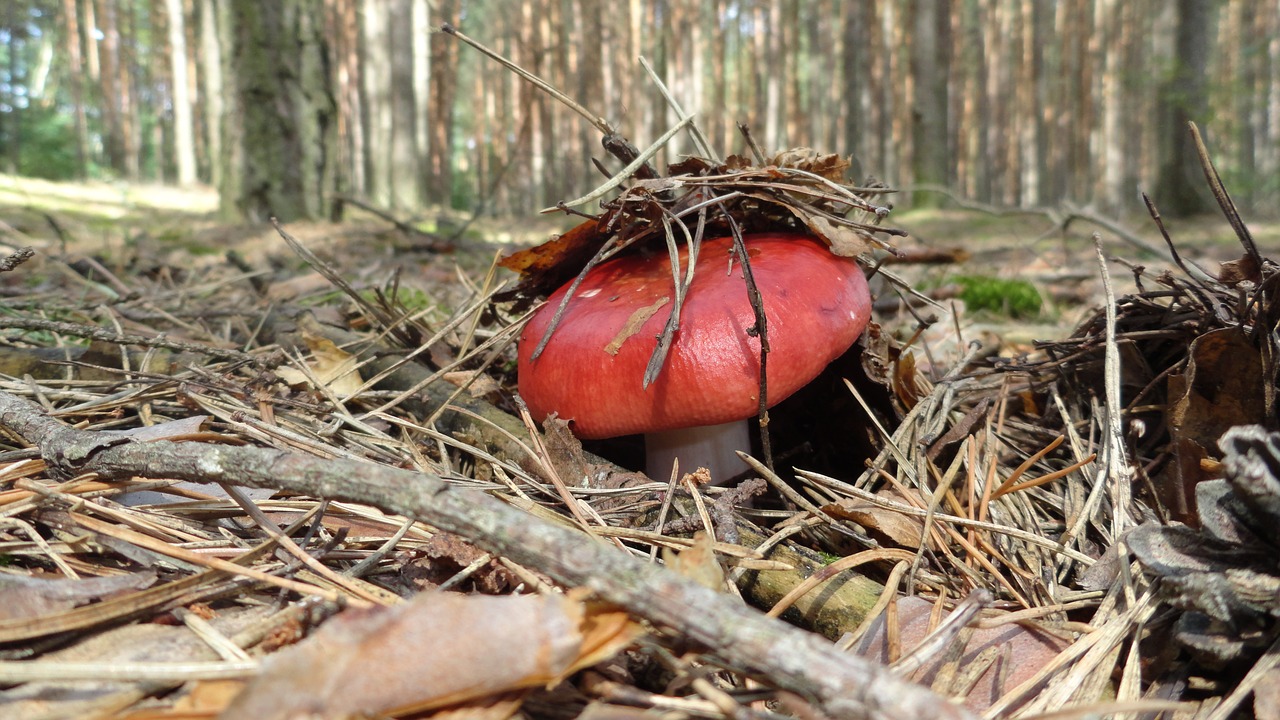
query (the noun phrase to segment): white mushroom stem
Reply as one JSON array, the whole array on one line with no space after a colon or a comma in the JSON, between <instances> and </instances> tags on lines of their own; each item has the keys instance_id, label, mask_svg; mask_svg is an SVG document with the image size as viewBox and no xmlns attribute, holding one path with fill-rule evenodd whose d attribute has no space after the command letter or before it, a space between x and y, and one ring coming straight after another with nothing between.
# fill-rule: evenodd
<instances>
[{"instance_id":1,"label":"white mushroom stem","mask_svg":"<svg viewBox=\"0 0 1280 720\"><path fill-rule=\"evenodd\" d=\"M646 449L646 470L650 477L659 481L666 481L670 476L674 460L678 460L681 474L694 471L702 466L710 471L713 484L724 485L733 477L749 468L737 455L735 451L750 451L750 437L747 419L718 425L686 428L647 433L645 437Z\"/></svg>"}]
</instances>

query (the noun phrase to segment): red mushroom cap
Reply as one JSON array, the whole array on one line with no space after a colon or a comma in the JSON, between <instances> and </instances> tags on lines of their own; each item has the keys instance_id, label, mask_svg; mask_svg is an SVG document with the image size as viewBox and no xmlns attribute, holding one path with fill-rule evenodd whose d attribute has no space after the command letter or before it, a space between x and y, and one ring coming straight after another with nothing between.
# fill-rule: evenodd
<instances>
[{"instance_id":1,"label":"red mushroom cap","mask_svg":"<svg viewBox=\"0 0 1280 720\"><path fill-rule=\"evenodd\" d=\"M692 281L682 309L680 325L661 373L647 389L643 387L644 370L669 316L674 292L668 253L624 256L600 264L587 275L537 361L529 358L545 333L569 284L557 290L529 321L518 341L519 392L538 421L553 412L572 422L575 433L584 438L599 438L725 423L752 417L758 410L760 340L746 333L755 321L740 266L735 260L730 271L731 237L703 241ZM792 234L758 234L744 237L755 282L762 296L771 350L767 363L768 402L775 405L805 385L853 344L869 321L871 300L863 273L854 259L835 256L817 238ZM680 248L682 274L686 266L688 247Z\"/></svg>"}]
</instances>

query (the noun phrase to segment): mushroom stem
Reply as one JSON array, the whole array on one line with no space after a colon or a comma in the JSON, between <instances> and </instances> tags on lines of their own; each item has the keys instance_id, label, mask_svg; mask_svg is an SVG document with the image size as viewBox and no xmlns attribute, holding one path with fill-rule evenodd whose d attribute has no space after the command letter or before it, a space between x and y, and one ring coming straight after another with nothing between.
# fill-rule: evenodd
<instances>
[{"instance_id":1,"label":"mushroom stem","mask_svg":"<svg viewBox=\"0 0 1280 720\"><path fill-rule=\"evenodd\" d=\"M662 481L669 477L673 463L678 457L680 473L691 472L700 467L709 469L714 484L722 485L749 467L736 455L736 451L750 449L750 439L748 421L740 420L717 425L676 429L649 433L645 435L647 472L654 479Z\"/></svg>"}]
</instances>

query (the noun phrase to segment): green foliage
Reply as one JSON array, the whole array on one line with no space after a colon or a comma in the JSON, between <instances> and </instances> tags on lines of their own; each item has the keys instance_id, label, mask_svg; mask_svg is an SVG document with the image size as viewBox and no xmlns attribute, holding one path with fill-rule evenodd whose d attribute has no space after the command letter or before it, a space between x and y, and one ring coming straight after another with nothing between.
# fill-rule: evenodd
<instances>
[{"instance_id":1,"label":"green foliage","mask_svg":"<svg viewBox=\"0 0 1280 720\"><path fill-rule=\"evenodd\" d=\"M5 124L20 123L22 135L19 148L18 174L26 176L52 180L68 180L77 178L76 145L72 115L50 107L30 106L9 113Z\"/></svg>"},{"instance_id":2,"label":"green foliage","mask_svg":"<svg viewBox=\"0 0 1280 720\"><path fill-rule=\"evenodd\" d=\"M1027 281L1003 279L986 276L969 275L952 277L951 281L963 287L960 296L969 311L986 311L1003 315L1013 318L1026 318L1038 316L1042 307L1042 298L1034 286Z\"/></svg>"}]
</instances>

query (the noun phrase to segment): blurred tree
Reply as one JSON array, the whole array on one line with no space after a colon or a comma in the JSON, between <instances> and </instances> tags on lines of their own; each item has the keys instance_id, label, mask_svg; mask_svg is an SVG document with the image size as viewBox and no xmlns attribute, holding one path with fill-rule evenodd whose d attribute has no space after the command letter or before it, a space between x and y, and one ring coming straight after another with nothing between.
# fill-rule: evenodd
<instances>
[{"instance_id":1,"label":"blurred tree","mask_svg":"<svg viewBox=\"0 0 1280 720\"><path fill-rule=\"evenodd\" d=\"M1210 0L1177 0L1176 50L1173 61L1174 69L1161 89L1160 106L1157 115L1162 147L1162 159L1153 197L1162 214L1175 217L1187 216L1207 212L1211 206L1211 199L1207 193L1203 173L1186 123L1193 120L1203 127L1210 114L1206 89L1206 69L1209 57L1209 46L1214 20L1214 2Z\"/></svg>"},{"instance_id":2,"label":"blurred tree","mask_svg":"<svg viewBox=\"0 0 1280 720\"><path fill-rule=\"evenodd\" d=\"M454 103L457 92L457 79L459 55L459 43L441 38L434 38L430 48L431 100L429 107L431 116L428 123L430 131L425 183L428 201L447 205L452 205L454 156L453 128L454 120ZM436 20L457 23L459 9L457 0L442 0L438 3Z\"/></svg>"},{"instance_id":3,"label":"blurred tree","mask_svg":"<svg viewBox=\"0 0 1280 720\"><path fill-rule=\"evenodd\" d=\"M323 0L230 0L227 26L231 72L237 113L226 114L239 125L224 138L238 143L240 152L226 156L238 166L224 168L221 197L224 213L231 210L247 220L258 222L273 217L286 221L329 217L334 205L332 194L337 191L336 106L330 72L330 48L324 33L325 8ZM226 178L238 178L238 183L225 184Z\"/></svg>"},{"instance_id":4,"label":"blurred tree","mask_svg":"<svg viewBox=\"0 0 1280 720\"><path fill-rule=\"evenodd\" d=\"M187 186L196 182L196 163L192 109L187 73L186 19L182 0L165 0L171 68L173 119L173 148L178 184Z\"/></svg>"},{"instance_id":5,"label":"blurred tree","mask_svg":"<svg viewBox=\"0 0 1280 720\"><path fill-rule=\"evenodd\" d=\"M1188 149L1185 120L1199 119L1226 182L1243 209L1280 208L1280 0L1226 3L1219 0L866 0L619 0L294 0L247 9L236 0L10 0L0 3L0 168L50 177L192 178L214 182L232 214L263 218L267 207L327 214L324 186L406 213L434 203L495 213L521 214L582 193L596 182L588 158L603 155L595 129L506 70L434 29L446 20L574 96L643 148L676 119L635 61L644 55L721 155L746 152L734 123L744 121L767 151L802 145L854 156L859 181L870 174L907 191L920 184L945 184L967 199L1002 205L1051 205L1067 200L1117 214L1138 210L1136 187L1152 190L1165 213L1207 210L1199 166ZM654 158L659 167L692 147L682 134ZM914 192L904 199L936 202L943 196ZM306 199L290 206L279 192Z\"/></svg>"},{"instance_id":6,"label":"blurred tree","mask_svg":"<svg viewBox=\"0 0 1280 720\"><path fill-rule=\"evenodd\" d=\"M224 165L222 158L223 137L222 132L224 93L222 70L224 61L218 37L218 0L199 0L199 30L200 60L198 65L201 84L202 119L206 138L204 147L206 154L205 164L208 168L208 179L216 187L222 187L221 173Z\"/></svg>"},{"instance_id":7,"label":"blurred tree","mask_svg":"<svg viewBox=\"0 0 1280 720\"><path fill-rule=\"evenodd\" d=\"M948 85L950 54L950 0L913 0L913 6L908 14L913 20L911 43L911 72L914 80L912 103L912 168L915 183L948 185L951 154L949 146ZM913 199L913 204L941 204L942 196L932 193Z\"/></svg>"},{"instance_id":8,"label":"blurred tree","mask_svg":"<svg viewBox=\"0 0 1280 720\"><path fill-rule=\"evenodd\" d=\"M62 0L63 41L68 73L68 85L74 121L75 143L75 177L83 179L88 175L89 142L88 127L85 106L80 26L76 0Z\"/></svg>"}]
</instances>

